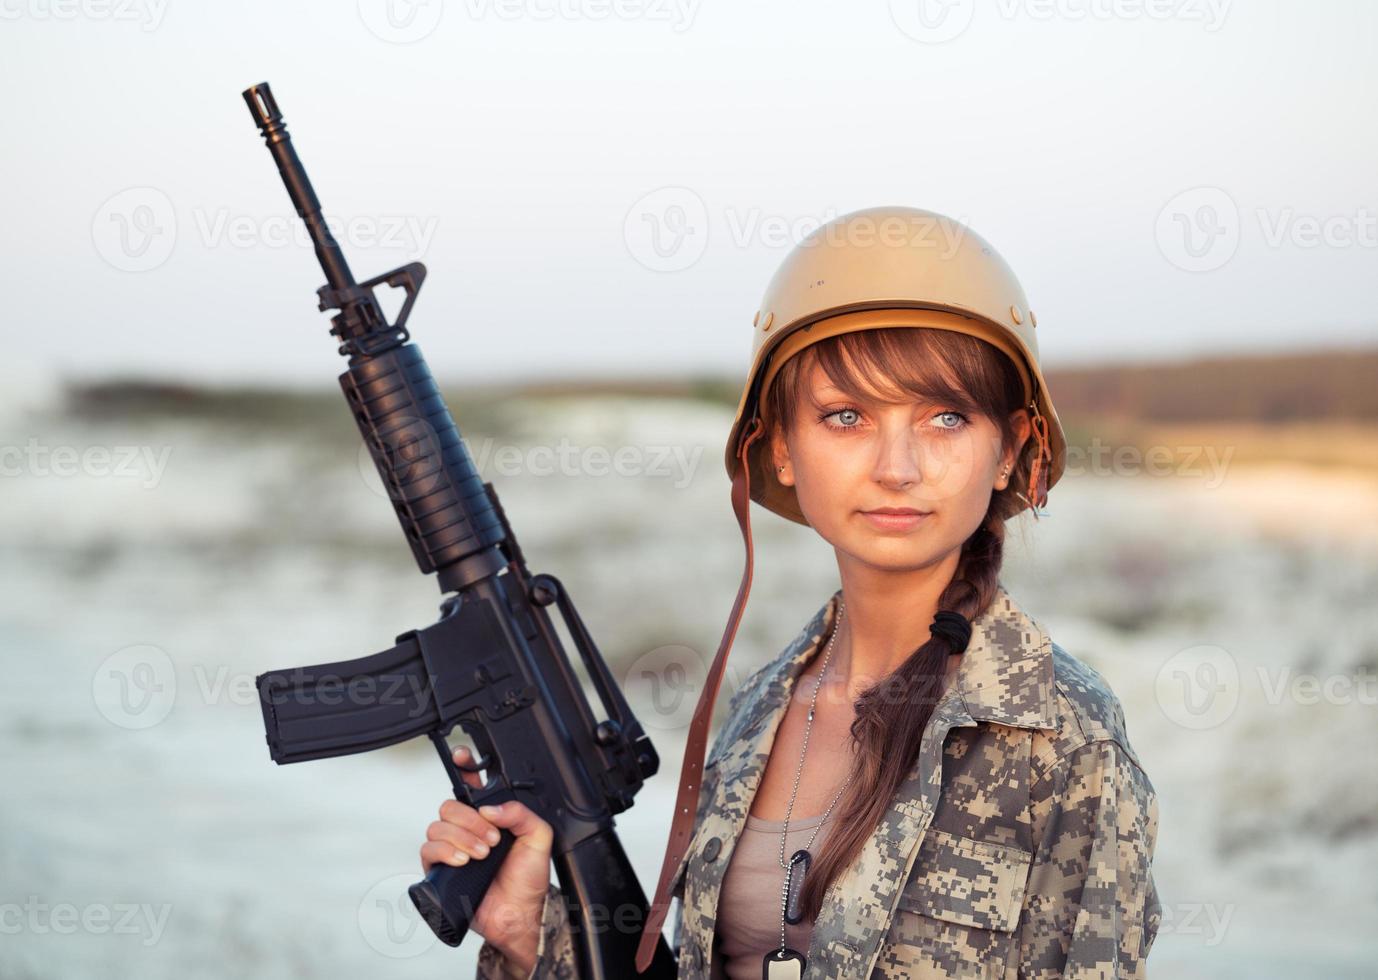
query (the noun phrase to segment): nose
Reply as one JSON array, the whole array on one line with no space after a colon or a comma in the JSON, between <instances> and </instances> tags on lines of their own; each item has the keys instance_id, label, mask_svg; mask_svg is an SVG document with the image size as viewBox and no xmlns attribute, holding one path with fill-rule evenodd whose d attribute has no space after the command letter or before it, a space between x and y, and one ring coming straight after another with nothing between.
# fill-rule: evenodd
<instances>
[{"instance_id":1,"label":"nose","mask_svg":"<svg viewBox=\"0 0 1378 980\"><path fill-rule=\"evenodd\" d=\"M889 489L902 490L910 488L921 480L921 467L922 441L914 432L909 420L905 419L903 423L897 424L883 423L880 428L873 478L876 482Z\"/></svg>"}]
</instances>

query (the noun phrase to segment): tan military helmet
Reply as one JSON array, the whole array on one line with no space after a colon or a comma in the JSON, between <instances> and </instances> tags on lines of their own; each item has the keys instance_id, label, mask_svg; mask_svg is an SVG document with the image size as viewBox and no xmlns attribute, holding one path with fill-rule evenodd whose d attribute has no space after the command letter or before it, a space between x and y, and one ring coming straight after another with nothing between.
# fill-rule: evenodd
<instances>
[{"instance_id":1,"label":"tan military helmet","mask_svg":"<svg viewBox=\"0 0 1378 980\"><path fill-rule=\"evenodd\" d=\"M1066 441L1040 369L1035 317L1013 272L992 246L969 227L945 215L917 208L890 206L857 210L827 222L793 247L772 277L754 320L753 360L727 443L725 460L729 476L736 476L742 449L746 451L751 498L777 514L807 526L793 488L779 483L769 457L761 397L784 361L812 343L853 330L908 326L947 329L977 337L1005 352L1015 363L1025 384L1025 403L1033 415L1035 455L1025 506L1044 507L1046 494L1064 472Z\"/></svg>"}]
</instances>

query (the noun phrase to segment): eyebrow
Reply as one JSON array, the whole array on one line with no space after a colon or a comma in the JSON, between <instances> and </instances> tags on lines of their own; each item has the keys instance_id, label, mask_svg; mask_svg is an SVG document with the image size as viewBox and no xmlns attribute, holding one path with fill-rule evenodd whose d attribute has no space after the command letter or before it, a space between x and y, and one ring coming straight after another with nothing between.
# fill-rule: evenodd
<instances>
[{"instance_id":1,"label":"eyebrow","mask_svg":"<svg viewBox=\"0 0 1378 980\"><path fill-rule=\"evenodd\" d=\"M837 398L852 399L865 402L883 402L887 404L896 404L915 400L910 397L904 397L896 401L879 398L875 396L862 394L852 394L832 385L825 385L813 391L811 395L815 401L825 401ZM931 398L926 400L932 402Z\"/></svg>"},{"instance_id":2,"label":"eyebrow","mask_svg":"<svg viewBox=\"0 0 1378 980\"><path fill-rule=\"evenodd\" d=\"M832 383L825 383L813 390L816 393L824 396L833 395L847 397L855 397ZM854 396L863 398L868 396L862 395Z\"/></svg>"}]
</instances>

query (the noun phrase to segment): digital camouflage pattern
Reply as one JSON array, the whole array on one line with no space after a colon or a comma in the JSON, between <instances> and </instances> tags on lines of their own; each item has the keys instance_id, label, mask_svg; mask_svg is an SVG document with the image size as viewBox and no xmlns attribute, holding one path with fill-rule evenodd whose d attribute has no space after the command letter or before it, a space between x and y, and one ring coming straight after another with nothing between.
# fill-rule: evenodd
<instances>
[{"instance_id":1,"label":"digital camouflage pattern","mask_svg":"<svg viewBox=\"0 0 1378 980\"><path fill-rule=\"evenodd\" d=\"M806 976L842 980L917 978L1142 978L1162 914L1150 867L1159 822L1156 793L1129 744L1120 702L1100 675L1058 646L1000 587L990 607L973 621L972 637L953 682L938 703L922 738L918 761L855 863L827 890L807 954ZM721 881L740 835L795 680L829 633L841 595L839 589L776 659L756 672L736 691L705 767L693 840L674 884L680 907L674 929L680 978L725 976L714 942L715 912ZM552 884L546 900L541 952L530 978L577 978L572 939L558 887ZM507 977L503 955L486 943L479 957L479 980Z\"/></svg>"}]
</instances>

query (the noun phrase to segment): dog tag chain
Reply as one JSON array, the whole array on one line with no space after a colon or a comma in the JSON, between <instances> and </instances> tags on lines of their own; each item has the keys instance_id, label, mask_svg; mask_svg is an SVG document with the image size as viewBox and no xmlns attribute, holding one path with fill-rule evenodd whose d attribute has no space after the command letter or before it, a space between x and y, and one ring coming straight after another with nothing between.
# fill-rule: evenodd
<instances>
[{"instance_id":1,"label":"dog tag chain","mask_svg":"<svg viewBox=\"0 0 1378 980\"><path fill-rule=\"evenodd\" d=\"M802 980L807 961L805 954L786 945L786 923L797 924L802 918L802 889L812 857L809 850L826 820L852 779L850 774L827 808L805 847L794 852L786 864L784 857L789 822L796 796L814 716L819 688L826 672L845 607L840 599L838 616L828 643L824 660L814 687L798 766L782 830L779 862L786 873L781 896L781 940L778 948L767 953L763 960L763 980Z\"/></svg>"}]
</instances>

